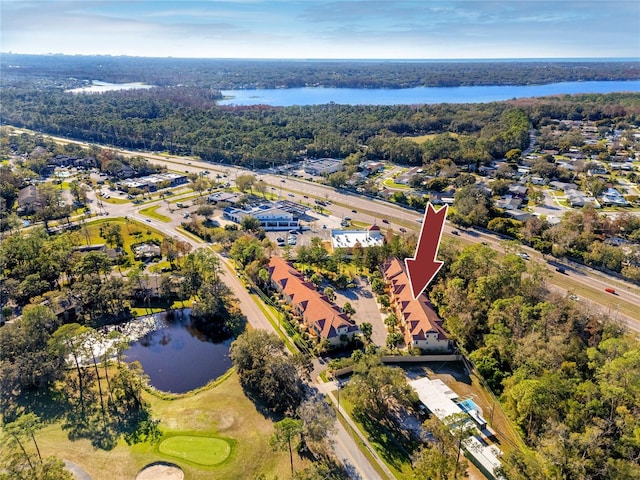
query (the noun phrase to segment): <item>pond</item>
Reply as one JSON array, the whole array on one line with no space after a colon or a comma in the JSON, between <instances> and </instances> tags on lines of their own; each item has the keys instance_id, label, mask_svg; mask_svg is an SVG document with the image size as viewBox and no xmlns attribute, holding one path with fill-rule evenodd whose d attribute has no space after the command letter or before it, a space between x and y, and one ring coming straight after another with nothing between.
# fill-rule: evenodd
<instances>
[{"instance_id":1,"label":"pond","mask_svg":"<svg viewBox=\"0 0 640 480\"><path fill-rule=\"evenodd\" d=\"M154 315L153 329L142 336L124 352L127 362L139 361L145 373L149 378L149 384L158 390L174 393L184 393L203 386L212 380L224 374L232 365L229 355L230 345L233 339L216 342L193 325L188 310L181 312L175 312L169 319L166 313Z\"/></svg>"}]
</instances>

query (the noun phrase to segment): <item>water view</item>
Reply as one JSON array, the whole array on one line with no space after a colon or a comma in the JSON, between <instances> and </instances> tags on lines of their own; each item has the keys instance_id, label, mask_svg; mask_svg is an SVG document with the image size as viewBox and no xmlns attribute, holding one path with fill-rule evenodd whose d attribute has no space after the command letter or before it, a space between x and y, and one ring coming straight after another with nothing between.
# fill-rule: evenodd
<instances>
[{"instance_id":1,"label":"water view","mask_svg":"<svg viewBox=\"0 0 640 480\"><path fill-rule=\"evenodd\" d=\"M225 373L231 366L229 350L232 339L216 343L193 325L187 311L182 317L178 311L170 321L164 313L155 316L155 328L140 338L124 353L128 362L139 361L149 378L150 385L162 391L176 393L184 393L202 386Z\"/></svg>"},{"instance_id":2,"label":"water view","mask_svg":"<svg viewBox=\"0 0 640 480\"><path fill-rule=\"evenodd\" d=\"M219 101L219 105L266 105L277 106L318 105L331 103L353 105L397 105L451 103L483 103L513 99L554 95L588 93L640 92L640 80L634 81L611 81L563 82L544 85L504 86L424 87L397 89L318 88L308 87L304 88L276 89L223 90L224 100Z\"/></svg>"},{"instance_id":3,"label":"water view","mask_svg":"<svg viewBox=\"0 0 640 480\"><path fill-rule=\"evenodd\" d=\"M116 84L94 80L91 85L83 87L67 90L67 92L74 93L102 93L112 91L136 89L146 89L153 88L153 86L140 83L128 83Z\"/></svg>"}]
</instances>

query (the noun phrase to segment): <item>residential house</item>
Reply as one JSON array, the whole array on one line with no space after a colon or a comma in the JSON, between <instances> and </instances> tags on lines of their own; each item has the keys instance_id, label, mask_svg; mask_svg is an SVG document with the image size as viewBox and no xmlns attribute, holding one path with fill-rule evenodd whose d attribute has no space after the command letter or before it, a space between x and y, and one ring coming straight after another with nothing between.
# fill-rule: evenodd
<instances>
[{"instance_id":1,"label":"residential house","mask_svg":"<svg viewBox=\"0 0 640 480\"><path fill-rule=\"evenodd\" d=\"M523 222L527 220L532 217L531 213L518 209L508 209L504 212L506 216L511 218L515 220L521 221Z\"/></svg>"},{"instance_id":2,"label":"residential house","mask_svg":"<svg viewBox=\"0 0 640 480\"><path fill-rule=\"evenodd\" d=\"M128 178L132 177L136 175L136 173L134 169L127 165L122 165L115 173L117 177L122 178Z\"/></svg>"},{"instance_id":3,"label":"residential house","mask_svg":"<svg viewBox=\"0 0 640 480\"><path fill-rule=\"evenodd\" d=\"M521 207L522 202L522 198L516 198L511 195L505 195L500 199L495 202L496 206L503 209L508 210L515 210Z\"/></svg>"},{"instance_id":4,"label":"residential house","mask_svg":"<svg viewBox=\"0 0 640 480\"><path fill-rule=\"evenodd\" d=\"M320 340L326 340L334 347L340 346L346 340L351 340L358 329L354 321L348 318L336 305L331 303L326 296L320 293L311 282L306 281L303 275L289 263L280 257L274 256L270 260L268 269L272 285L292 307L297 315L301 316L303 321Z\"/></svg>"},{"instance_id":5,"label":"residential house","mask_svg":"<svg viewBox=\"0 0 640 480\"><path fill-rule=\"evenodd\" d=\"M518 184L516 183L509 186L509 192L511 196L521 198L525 198L527 193L528 189L526 185Z\"/></svg>"},{"instance_id":6,"label":"residential house","mask_svg":"<svg viewBox=\"0 0 640 480\"><path fill-rule=\"evenodd\" d=\"M601 200L603 205L624 206L628 206L629 204L625 198L615 188L609 188L601 194Z\"/></svg>"},{"instance_id":7,"label":"residential house","mask_svg":"<svg viewBox=\"0 0 640 480\"><path fill-rule=\"evenodd\" d=\"M18 215L28 215L34 213L38 209L43 207L43 202L37 190L36 186L31 185L21 189L18 193L18 207L17 211Z\"/></svg>"},{"instance_id":8,"label":"residential house","mask_svg":"<svg viewBox=\"0 0 640 480\"><path fill-rule=\"evenodd\" d=\"M394 179L394 182L398 184L408 185L412 178L416 175L423 173L423 169L419 167L412 167Z\"/></svg>"},{"instance_id":9,"label":"residential house","mask_svg":"<svg viewBox=\"0 0 640 480\"><path fill-rule=\"evenodd\" d=\"M401 327L407 347L415 347L428 352L445 352L451 350L452 345L441 325L442 321L433 309L425 296L421 294L417 300L413 298L411 287L404 263L397 258L393 258L382 266L382 272L390 291L390 296L396 315L401 323Z\"/></svg>"}]
</instances>

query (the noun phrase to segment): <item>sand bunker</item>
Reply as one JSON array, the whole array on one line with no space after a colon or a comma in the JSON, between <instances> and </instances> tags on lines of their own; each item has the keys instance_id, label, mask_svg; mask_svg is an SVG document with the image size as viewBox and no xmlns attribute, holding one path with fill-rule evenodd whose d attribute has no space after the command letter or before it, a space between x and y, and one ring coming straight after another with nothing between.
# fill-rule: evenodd
<instances>
[{"instance_id":1,"label":"sand bunker","mask_svg":"<svg viewBox=\"0 0 640 480\"><path fill-rule=\"evenodd\" d=\"M176 465L168 463L158 462L159 463L154 463L147 466L136 475L136 480L184 480L184 472Z\"/></svg>"}]
</instances>

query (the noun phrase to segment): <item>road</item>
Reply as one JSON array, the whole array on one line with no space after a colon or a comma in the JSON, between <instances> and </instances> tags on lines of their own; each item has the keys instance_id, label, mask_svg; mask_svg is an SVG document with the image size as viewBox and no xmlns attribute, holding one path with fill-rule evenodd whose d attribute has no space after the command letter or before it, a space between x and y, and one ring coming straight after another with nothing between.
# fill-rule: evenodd
<instances>
[{"instance_id":1,"label":"road","mask_svg":"<svg viewBox=\"0 0 640 480\"><path fill-rule=\"evenodd\" d=\"M284 196L291 193L295 196L288 200L311 202L315 199L327 200L333 203L329 207L331 215L341 218L348 216L360 222L382 224L383 220L388 220L389 226L396 229L403 228L409 232L418 233L420 224L415 221L422 216L421 214L387 202L344 191L338 191L331 187L289 176L285 177L263 172L255 172L257 176ZM541 261L552 273L550 281L553 287L561 291L574 291L572 287L567 285L567 279L588 296L591 304L625 322L630 330L640 332L640 289L636 286L605 274L580 266L567 266L568 275L560 277L556 274L554 264L532 249L525 247L521 247L533 259ZM169 169L187 173L208 171L226 175L231 180L238 175L252 172L244 168L209 163L186 157L161 155L156 153L143 152L117 149L125 155L142 156ZM465 240L472 242L484 241L500 252L504 251L501 238L474 230L460 231ZM53 136L48 136L58 143L74 143L86 146L86 143ZM445 223L444 232L446 236L459 229L449 223ZM615 287L616 296L606 293L604 288ZM14 129L21 132L33 133L27 130Z\"/></svg>"}]
</instances>

